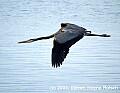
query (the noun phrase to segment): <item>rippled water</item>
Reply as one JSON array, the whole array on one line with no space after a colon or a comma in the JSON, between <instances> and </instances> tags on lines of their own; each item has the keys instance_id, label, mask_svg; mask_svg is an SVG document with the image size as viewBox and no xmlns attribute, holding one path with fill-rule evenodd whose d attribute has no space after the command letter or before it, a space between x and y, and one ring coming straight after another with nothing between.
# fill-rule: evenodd
<instances>
[{"instance_id":1,"label":"rippled water","mask_svg":"<svg viewBox=\"0 0 120 93\"><path fill-rule=\"evenodd\" d=\"M80 92L89 93L120 93L120 32L120 0L60 0L0 0L0 38L1 36L0 43L0 93L57 93L55 92L62 93L82 93ZM40 41L34 43L26 44L19 44L16 42L23 40L31 38L49 35L57 31L60 27L60 22L68 22L77 24L84 27L89 30L93 31L93 33L100 33L98 34L105 33L109 34L113 37L108 38L94 37L85 37L77 43L71 48L70 52L65 60L63 65L59 68L55 68L51 67L51 49L53 45L52 43L53 39Z\"/></svg>"}]
</instances>

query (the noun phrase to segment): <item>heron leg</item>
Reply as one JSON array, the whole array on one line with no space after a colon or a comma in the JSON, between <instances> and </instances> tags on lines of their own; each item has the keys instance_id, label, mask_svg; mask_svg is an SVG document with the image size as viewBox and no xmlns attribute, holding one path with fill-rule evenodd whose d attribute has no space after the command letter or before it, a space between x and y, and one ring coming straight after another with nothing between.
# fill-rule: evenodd
<instances>
[{"instance_id":1,"label":"heron leg","mask_svg":"<svg viewBox=\"0 0 120 93\"><path fill-rule=\"evenodd\" d=\"M111 36L106 34L102 34L100 35L101 34L96 34L86 33L86 36L96 36L105 37L109 37Z\"/></svg>"}]
</instances>

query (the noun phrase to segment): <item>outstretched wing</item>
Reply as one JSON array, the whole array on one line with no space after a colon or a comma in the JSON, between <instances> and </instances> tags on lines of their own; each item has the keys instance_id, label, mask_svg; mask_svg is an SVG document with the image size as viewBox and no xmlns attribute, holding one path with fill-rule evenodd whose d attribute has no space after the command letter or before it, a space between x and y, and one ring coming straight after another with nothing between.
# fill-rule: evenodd
<instances>
[{"instance_id":1,"label":"outstretched wing","mask_svg":"<svg viewBox=\"0 0 120 93\"><path fill-rule=\"evenodd\" d=\"M54 41L54 45L52 49L52 66L58 68L56 67L61 67L59 66L63 64L62 63L66 57L69 52L69 48L82 38L83 38L84 35L80 36L79 36L68 41L64 43L58 43L55 39Z\"/></svg>"},{"instance_id":2,"label":"outstretched wing","mask_svg":"<svg viewBox=\"0 0 120 93\"><path fill-rule=\"evenodd\" d=\"M52 51L52 66L55 67L61 67L59 66L63 64L62 63L66 57L69 52L69 48L78 41L82 38L83 38L84 34L86 29L83 28L73 24L65 23L67 24L61 24L61 26L62 28L55 34L54 39L54 45Z\"/></svg>"},{"instance_id":3,"label":"outstretched wing","mask_svg":"<svg viewBox=\"0 0 120 93\"><path fill-rule=\"evenodd\" d=\"M69 52L69 48L65 47L64 44L61 44L54 40L54 47L52 49L52 66L58 68L56 67L61 67L59 66L63 64L62 63L66 57Z\"/></svg>"}]
</instances>

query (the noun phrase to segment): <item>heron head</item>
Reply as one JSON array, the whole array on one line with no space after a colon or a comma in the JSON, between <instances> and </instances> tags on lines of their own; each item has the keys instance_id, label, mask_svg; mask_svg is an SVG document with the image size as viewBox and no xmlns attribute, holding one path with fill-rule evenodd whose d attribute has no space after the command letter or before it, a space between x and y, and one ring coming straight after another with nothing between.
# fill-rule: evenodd
<instances>
[{"instance_id":1,"label":"heron head","mask_svg":"<svg viewBox=\"0 0 120 93\"><path fill-rule=\"evenodd\" d=\"M66 27L68 25L65 23L61 23L61 27Z\"/></svg>"}]
</instances>

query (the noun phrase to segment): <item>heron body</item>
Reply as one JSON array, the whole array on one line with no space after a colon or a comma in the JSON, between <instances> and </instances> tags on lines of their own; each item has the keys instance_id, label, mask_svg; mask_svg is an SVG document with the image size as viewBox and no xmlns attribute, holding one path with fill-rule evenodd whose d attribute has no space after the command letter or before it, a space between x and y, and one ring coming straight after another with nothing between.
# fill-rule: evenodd
<instances>
[{"instance_id":1,"label":"heron body","mask_svg":"<svg viewBox=\"0 0 120 93\"><path fill-rule=\"evenodd\" d=\"M86 32L85 29L86 31L86 29L73 24L67 23L62 23L61 26L62 28L56 33L55 33L54 37L54 41L53 43L54 45L52 51L52 66L56 67L60 67L58 66L62 65L62 63L66 57L69 52L69 48L74 44L81 39L82 39ZM66 26L62 26L62 25L66 24Z\"/></svg>"},{"instance_id":2,"label":"heron body","mask_svg":"<svg viewBox=\"0 0 120 93\"><path fill-rule=\"evenodd\" d=\"M70 47L75 44L75 43L81 39L85 36L97 36L106 37L110 37L110 35L102 34L103 35L91 34L91 31L87 31L85 28L78 26L74 24L68 23L61 23L61 27L60 30L59 30L55 33L49 36L43 37L32 39L27 40L19 42L20 43L30 43L38 40L47 39L54 37L52 52L52 59L51 57L52 66L58 68L56 67L60 67L60 64L61 66L63 62L69 52Z\"/></svg>"},{"instance_id":3,"label":"heron body","mask_svg":"<svg viewBox=\"0 0 120 93\"><path fill-rule=\"evenodd\" d=\"M64 43L68 41L73 39L74 38L78 37L79 35L79 37L84 35L86 33L85 29L86 31L86 29L73 24L67 23L66 22L67 26L63 27L65 26L62 27L62 24L66 24L64 23L61 24L61 25L62 28L55 34L54 39L58 42L60 43Z\"/></svg>"}]
</instances>

